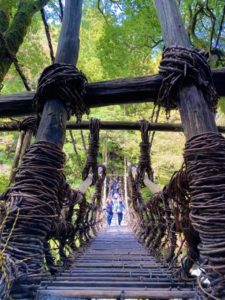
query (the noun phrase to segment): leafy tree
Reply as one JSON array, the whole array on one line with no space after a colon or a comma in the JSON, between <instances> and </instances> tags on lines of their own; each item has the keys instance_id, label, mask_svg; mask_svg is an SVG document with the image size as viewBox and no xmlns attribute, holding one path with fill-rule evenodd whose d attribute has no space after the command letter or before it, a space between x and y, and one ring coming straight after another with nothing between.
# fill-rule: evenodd
<instances>
[{"instance_id":1,"label":"leafy tree","mask_svg":"<svg viewBox=\"0 0 225 300\"><path fill-rule=\"evenodd\" d=\"M23 42L24 38L31 23L33 15L43 7L47 4L48 0L19 0L21 1L12 0L8 1L2 0L0 2L0 38L1 42L0 53L0 83L2 82L10 67L12 63L19 48Z\"/></svg>"},{"instance_id":2,"label":"leafy tree","mask_svg":"<svg viewBox=\"0 0 225 300\"><path fill-rule=\"evenodd\" d=\"M121 1L121 5L119 5L120 1L114 5L107 6L105 9L108 17L104 27L104 32L99 43L99 56L103 65L106 77L111 78L136 76L146 74L151 74L154 70L154 64L152 59L156 57L159 52L162 40L159 24L155 9L151 1L146 0L142 1Z\"/></svg>"},{"instance_id":3,"label":"leafy tree","mask_svg":"<svg viewBox=\"0 0 225 300\"><path fill-rule=\"evenodd\" d=\"M164 46L162 39L161 31L154 6L153 0L84 0L84 5L80 39L81 40L79 61L78 65L87 76L90 81L106 80L121 77L129 77L157 73L162 50ZM18 22L22 16L26 15L19 27L16 27L15 36L11 35L11 43L17 42L17 46L9 44L14 55L16 54L23 71L29 80L29 85L34 89L41 70L50 63L48 46L39 10L46 2L45 13L50 29L54 50L56 49L61 23L61 12L58 0L47 1L29 0L0 0L0 31L6 40L9 33L14 32L12 26ZM178 0L185 25L193 45L210 52L211 67L220 67L224 65L224 1L220 0ZM168 181L173 172L181 166L182 160L182 148L184 144L183 135L178 133L156 133L152 149L152 161L157 181L162 185ZM136 132L101 131L101 141L99 161L104 161L106 154L106 147L108 154L108 172L114 166L116 172L122 172L124 155L130 161L136 163L139 156L140 133ZM91 109L90 117L97 117L103 120L118 120L137 121L144 118L150 120L153 107L151 103L136 104ZM69 182L75 186L79 184L81 171L85 161L85 153L80 132L74 131L77 153L74 150L69 133L67 135L64 149L67 154L66 173ZM0 69L1 73L0 80L4 78L4 86L2 93L13 93L22 91L24 87L13 66L11 58L3 48L0 52ZM169 122L173 123L180 122L179 114L172 112ZM218 124L223 124L225 115L219 111L217 118ZM165 117L163 110L159 117L159 121L164 123ZM35 9L31 9L31 3L40 4ZM84 134L86 143L88 138L87 130ZM11 162L4 159L4 163ZM13 135L16 141L17 134Z\"/></svg>"}]
</instances>

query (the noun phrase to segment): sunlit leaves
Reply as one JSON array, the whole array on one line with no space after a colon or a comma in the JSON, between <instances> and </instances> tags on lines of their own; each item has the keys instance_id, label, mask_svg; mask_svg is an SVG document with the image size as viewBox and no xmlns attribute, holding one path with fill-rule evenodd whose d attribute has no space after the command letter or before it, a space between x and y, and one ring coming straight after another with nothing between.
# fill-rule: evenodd
<instances>
[{"instance_id":1,"label":"sunlit leaves","mask_svg":"<svg viewBox=\"0 0 225 300\"><path fill-rule=\"evenodd\" d=\"M84 0L82 25L80 35L80 51L78 67L87 75L89 81L105 80L121 77L129 77L157 73L163 45L159 23L154 6L153 0L100 0L102 12L98 10L97 0ZM42 69L50 63L49 51L40 14L36 13L32 20L32 24L22 46L17 54L20 66L27 77L32 88L36 87L37 80ZM137 163L139 155L140 132L135 131L101 131L99 163L104 160L106 149L108 153L108 171L123 172L124 155L130 161ZM181 166L182 160L182 149L184 145L184 138L182 133L156 133L152 150L152 161L155 172L156 181L162 185L168 181L173 172ZM210 35L212 27L212 20L205 10L206 0L178 0L185 25L194 46L207 50L210 48ZM150 121L153 105L149 103L143 104L133 104L92 109L90 117L96 117L104 120L137 121L144 118ZM78 155L74 152L69 134L67 136L64 149L67 154L67 159L65 171L69 182L75 187L79 184L81 171L85 161L85 153L82 142L80 131L74 131ZM209 7L217 18L214 30L210 61L212 66L222 66L221 60L218 63L218 54L222 55L225 48L225 38L223 29L216 49L217 38L222 17L223 0L208 0ZM46 15L50 28L54 50L56 50L61 24L59 16L59 6L57 0L51 0L46 8ZM22 82L12 66L4 82L3 93L16 93L24 90ZM9 5L12 19L16 11L18 0L0 0L0 4ZM221 111L225 112L224 99L220 104L217 120L220 125L224 125L224 116ZM191 27L194 15L202 4L204 9L197 16L193 34ZM180 122L178 113L173 112L169 122ZM162 111L159 122L165 122L165 115ZM88 142L88 131L84 131L85 141Z\"/></svg>"}]
</instances>

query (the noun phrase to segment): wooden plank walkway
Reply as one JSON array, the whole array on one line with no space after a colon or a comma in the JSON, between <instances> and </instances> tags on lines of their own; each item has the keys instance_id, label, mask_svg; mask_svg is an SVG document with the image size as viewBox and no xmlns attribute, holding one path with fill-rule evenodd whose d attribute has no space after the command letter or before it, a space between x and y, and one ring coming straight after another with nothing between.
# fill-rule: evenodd
<instances>
[{"instance_id":1,"label":"wooden plank walkway","mask_svg":"<svg viewBox=\"0 0 225 300\"><path fill-rule=\"evenodd\" d=\"M104 299L108 298L113 299L124 299L128 298L139 299L194 299L195 289L193 282L179 281L173 277L172 272L165 264L156 261L154 257L150 256L148 252L143 245L138 242L136 238L127 226L118 226L114 225L103 229L95 239L91 241L85 252L78 256L70 269L61 273L56 277L43 281L38 291L37 296L37 300L54 300L52 299L62 300L83 298L88 299Z\"/></svg>"}]
</instances>

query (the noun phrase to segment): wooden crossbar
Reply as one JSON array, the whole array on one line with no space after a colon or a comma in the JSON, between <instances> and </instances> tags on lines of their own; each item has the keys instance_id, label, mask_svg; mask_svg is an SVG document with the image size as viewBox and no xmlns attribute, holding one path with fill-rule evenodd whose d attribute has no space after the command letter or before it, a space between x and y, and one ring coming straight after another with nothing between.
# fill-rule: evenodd
<instances>
[{"instance_id":1,"label":"wooden crossbar","mask_svg":"<svg viewBox=\"0 0 225 300\"><path fill-rule=\"evenodd\" d=\"M114 80L91 83L88 84L85 100L86 105L91 108L94 107L99 107L111 105L147 102L153 102L157 99L159 90L163 77L157 74L148 76L133 78L123 78ZM34 113L33 100L34 92L24 93L0 96L0 117L22 116ZM225 96L225 90L224 86L225 78L225 68L212 71L213 78L218 95L222 97Z\"/></svg>"},{"instance_id":2,"label":"wooden crossbar","mask_svg":"<svg viewBox=\"0 0 225 300\"><path fill-rule=\"evenodd\" d=\"M138 122L114 121L101 121L101 129L104 130L140 130L140 126ZM149 123L149 130L153 131L178 132L184 132L181 124L158 123ZM67 122L67 129L70 130L80 130L78 129L88 130L89 128L89 121L82 121L79 125L75 122ZM0 124L0 132L3 131L16 131L18 130L18 126L16 122L10 122L8 123ZM225 133L225 126L218 126L218 128L219 132L224 133Z\"/></svg>"}]
</instances>

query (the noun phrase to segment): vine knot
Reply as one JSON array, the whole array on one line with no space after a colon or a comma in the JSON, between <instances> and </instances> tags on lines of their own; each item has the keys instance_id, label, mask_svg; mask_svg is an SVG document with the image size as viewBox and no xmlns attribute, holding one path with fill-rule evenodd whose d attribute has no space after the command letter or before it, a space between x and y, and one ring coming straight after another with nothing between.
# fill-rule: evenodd
<instances>
[{"instance_id":1,"label":"vine knot","mask_svg":"<svg viewBox=\"0 0 225 300\"><path fill-rule=\"evenodd\" d=\"M89 114L89 110L86 106L84 100L85 93L85 89L87 84L87 79L83 73L77 69L74 65L68 64L62 64L56 63L49 66L44 70L39 79L37 91L34 97L34 102L36 106L37 112L39 115L42 111L46 100L60 99L65 105L69 118L71 114L75 114L79 122L83 114L85 113Z\"/></svg>"},{"instance_id":2,"label":"vine knot","mask_svg":"<svg viewBox=\"0 0 225 300\"><path fill-rule=\"evenodd\" d=\"M30 116L25 118L21 121L17 121L18 123L18 127L19 131L26 131L30 130L35 134L37 130L38 122L37 118L33 116Z\"/></svg>"},{"instance_id":3,"label":"vine knot","mask_svg":"<svg viewBox=\"0 0 225 300\"><path fill-rule=\"evenodd\" d=\"M177 108L177 92L180 88L186 84L193 84L200 88L205 96L206 102L210 109L214 110L215 112L216 108L218 97L214 86L211 71L208 62L208 54L203 51L200 51L196 49L187 48L179 46L172 46L165 49L163 53L162 58L159 69L159 73L164 77L159 92L158 100L158 104L166 108L167 113L172 109Z\"/></svg>"}]
</instances>

